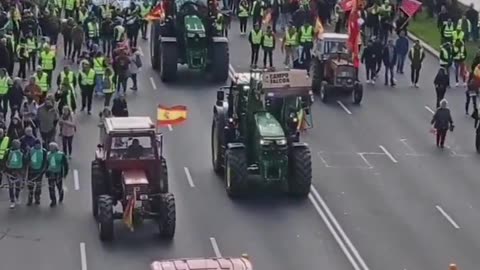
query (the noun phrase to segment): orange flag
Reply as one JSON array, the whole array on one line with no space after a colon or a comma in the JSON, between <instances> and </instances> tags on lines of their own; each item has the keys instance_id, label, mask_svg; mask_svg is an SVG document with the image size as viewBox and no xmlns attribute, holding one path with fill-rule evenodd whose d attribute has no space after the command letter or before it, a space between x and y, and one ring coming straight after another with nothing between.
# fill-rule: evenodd
<instances>
[{"instance_id":1,"label":"orange flag","mask_svg":"<svg viewBox=\"0 0 480 270\"><path fill-rule=\"evenodd\" d=\"M123 221L132 232L134 231L133 219L133 215L134 207L136 199L136 192L134 189L134 193L132 197L133 198L130 198L124 210L123 217Z\"/></svg>"},{"instance_id":2,"label":"orange flag","mask_svg":"<svg viewBox=\"0 0 480 270\"><path fill-rule=\"evenodd\" d=\"M146 16L145 19L149 21L158 20L163 20L165 16L165 13L162 5L161 4L157 4Z\"/></svg>"},{"instance_id":3,"label":"orange flag","mask_svg":"<svg viewBox=\"0 0 480 270\"><path fill-rule=\"evenodd\" d=\"M187 121L187 107L182 105L179 105L171 107L165 107L161 105L158 105L157 114L157 125L160 126L173 125L177 125L183 123L186 119Z\"/></svg>"}]
</instances>

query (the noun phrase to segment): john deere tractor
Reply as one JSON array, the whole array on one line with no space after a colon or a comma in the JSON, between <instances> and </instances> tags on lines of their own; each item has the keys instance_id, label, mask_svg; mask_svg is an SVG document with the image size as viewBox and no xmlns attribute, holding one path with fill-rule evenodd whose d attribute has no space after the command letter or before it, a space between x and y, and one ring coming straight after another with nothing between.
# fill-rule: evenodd
<instances>
[{"instance_id":1,"label":"john deere tractor","mask_svg":"<svg viewBox=\"0 0 480 270\"><path fill-rule=\"evenodd\" d=\"M270 72L254 71L250 73L237 74L231 75L232 79L231 85L223 88L217 92L217 100L213 110L213 119L211 133L212 164L215 171L225 178L227 194L231 197L244 195L249 189L250 184L259 182L269 187L277 186L295 197L305 197L309 194L312 178L312 172L311 153L307 144L300 142L300 130L304 128L305 120L309 113L312 100L311 83L305 70L294 70L290 71Z\"/></svg>"},{"instance_id":2,"label":"john deere tractor","mask_svg":"<svg viewBox=\"0 0 480 270\"><path fill-rule=\"evenodd\" d=\"M176 80L178 64L187 65L189 69L207 72L211 80L215 82L224 82L228 77L229 58L228 43L228 39L222 36L222 32L217 30L215 21L220 11L217 8L217 4L215 0L163 0L161 4L163 13L163 18L152 23L151 32L150 50L152 67L160 71L162 81L169 82Z\"/></svg>"}]
</instances>

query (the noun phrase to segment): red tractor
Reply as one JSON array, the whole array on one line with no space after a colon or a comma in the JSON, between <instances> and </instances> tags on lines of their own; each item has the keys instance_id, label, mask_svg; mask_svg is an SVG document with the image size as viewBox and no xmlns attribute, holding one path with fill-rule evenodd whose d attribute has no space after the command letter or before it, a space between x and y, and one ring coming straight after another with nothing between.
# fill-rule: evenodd
<instances>
[{"instance_id":1,"label":"red tractor","mask_svg":"<svg viewBox=\"0 0 480 270\"><path fill-rule=\"evenodd\" d=\"M167 165L165 159L162 155L163 139L162 134L157 134L155 126L149 117L124 117L120 118L106 118L101 133L101 142L98 147L91 165L92 211L98 225L101 241L111 241L114 237L114 219L123 219L132 229L144 219L152 219L157 222L161 236L170 239L174 237L176 220L175 203L173 194L169 193ZM116 207L119 201L122 207L122 211L116 211Z\"/></svg>"}]
</instances>

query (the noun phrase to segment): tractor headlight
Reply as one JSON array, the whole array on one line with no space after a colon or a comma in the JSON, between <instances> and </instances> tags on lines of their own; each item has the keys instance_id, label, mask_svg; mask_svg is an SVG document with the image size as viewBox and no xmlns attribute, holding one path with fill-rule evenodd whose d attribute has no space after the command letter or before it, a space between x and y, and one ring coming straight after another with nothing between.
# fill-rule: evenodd
<instances>
[{"instance_id":1,"label":"tractor headlight","mask_svg":"<svg viewBox=\"0 0 480 270\"><path fill-rule=\"evenodd\" d=\"M288 144L287 143L286 139L278 139L280 140L276 140L276 144L278 145L282 145L281 146Z\"/></svg>"},{"instance_id":2,"label":"tractor headlight","mask_svg":"<svg viewBox=\"0 0 480 270\"><path fill-rule=\"evenodd\" d=\"M139 197L140 200L148 200L148 195L144 194L141 194Z\"/></svg>"},{"instance_id":3,"label":"tractor headlight","mask_svg":"<svg viewBox=\"0 0 480 270\"><path fill-rule=\"evenodd\" d=\"M260 145L266 146L271 144L272 142L273 141L261 139L260 141Z\"/></svg>"}]
</instances>

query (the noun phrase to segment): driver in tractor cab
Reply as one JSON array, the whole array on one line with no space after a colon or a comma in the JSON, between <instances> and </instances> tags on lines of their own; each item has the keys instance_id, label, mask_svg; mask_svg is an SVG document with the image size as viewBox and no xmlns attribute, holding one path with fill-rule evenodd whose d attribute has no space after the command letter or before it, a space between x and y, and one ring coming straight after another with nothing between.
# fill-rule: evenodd
<instances>
[{"instance_id":1,"label":"driver in tractor cab","mask_svg":"<svg viewBox=\"0 0 480 270\"><path fill-rule=\"evenodd\" d=\"M133 138L132 143L127 149L126 157L129 158L136 159L140 158L143 154L144 150L144 148L140 143L138 139L134 139Z\"/></svg>"}]
</instances>

